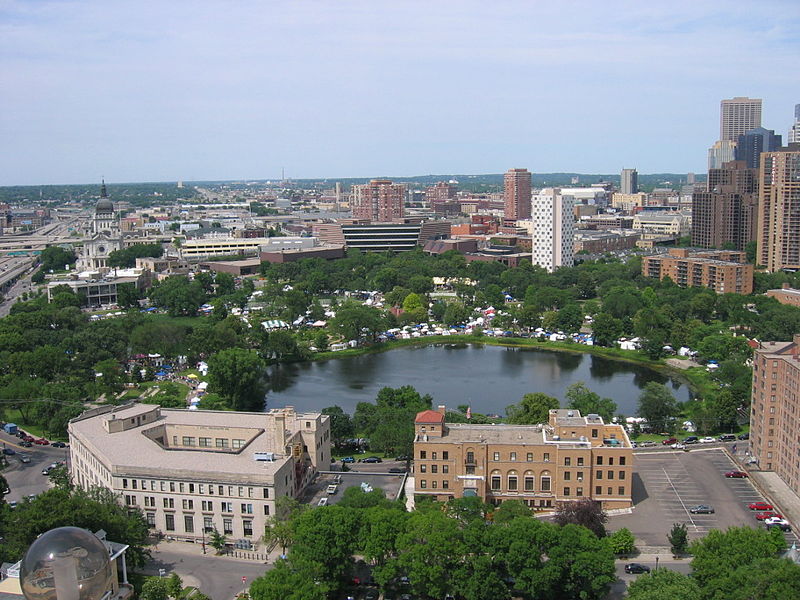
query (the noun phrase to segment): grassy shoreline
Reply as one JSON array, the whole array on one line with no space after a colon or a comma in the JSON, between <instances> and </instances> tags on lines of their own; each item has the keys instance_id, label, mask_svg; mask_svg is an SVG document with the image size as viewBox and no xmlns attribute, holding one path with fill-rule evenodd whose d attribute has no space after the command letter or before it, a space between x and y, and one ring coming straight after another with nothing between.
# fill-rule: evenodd
<instances>
[{"instance_id":1,"label":"grassy shoreline","mask_svg":"<svg viewBox=\"0 0 800 600\"><path fill-rule=\"evenodd\" d=\"M546 351L589 354L612 360L640 365L665 374L684 383L690 390L693 396L697 396L710 383L704 370L692 369L685 371L667 365L662 359L652 360L637 350L625 350L586 345L568 342L559 342L541 341L529 338L496 338L488 336L458 335L450 336L428 336L410 339L389 341L378 344L334 352L324 352L316 354L311 360L318 361L352 357L410 347L443 344L479 344Z\"/></svg>"}]
</instances>

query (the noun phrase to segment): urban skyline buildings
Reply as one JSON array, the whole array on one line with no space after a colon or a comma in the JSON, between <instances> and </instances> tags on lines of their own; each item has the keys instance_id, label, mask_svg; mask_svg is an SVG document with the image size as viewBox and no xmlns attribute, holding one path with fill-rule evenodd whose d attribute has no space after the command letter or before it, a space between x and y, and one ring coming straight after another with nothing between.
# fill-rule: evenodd
<instances>
[{"instance_id":1,"label":"urban skyline buildings","mask_svg":"<svg viewBox=\"0 0 800 600\"><path fill-rule=\"evenodd\" d=\"M518 220L531 218L531 197L532 177L530 172L525 168L511 168L504 175L504 216L507 224L512 224Z\"/></svg>"},{"instance_id":2,"label":"urban skyline buildings","mask_svg":"<svg viewBox=\"0 0 800 600\"><path fill-rule=\"evenodd\" d=\"M784 269L800 269L800 144L795 143L773 152L763 153L759 171L759 191L757 233L757 263L764 266L772 272Z\"/></svg>"},{"instance_id":3,"label":"urban skyline buildings","mask_svg":"<svg viewBox=\"0 0 800 600\"><path fill-rule=\"evenodd\" d=\"M352 213L353 219L363 219L375 222L388 222L403 218L406 192L406 186L387 179L373 179L368 184L353 185Z\"/></svg>"},{"instance_id":4,"label":"urban skyline buildings","mask_svg":"<svg viewBox=\"0 0 800 600\"><path fill-rule=\"evenodd\" d=\"M720 107L720 141L738 141L739 136L750 130L761 126L762 100L748 97L737 97L730 99L722 99Z\"/></svg>"},{"instance_id":5,"label":"urban skyline buildings","mask_svg":"<svg viewBox=\"0 0 800 600\"><path fill-rule=\"evenodd\" d=\"M782 136L775 134L774 130L768 130L762 127L756 127L739 136L734 152L734 159L737 161L744 161L748 168L758 169L761 153L774 151L782 146Z\"/></svg>"},{"instance_id":6,"label":"urban skyline buildings","mask_svg":"<svg viewBox=\"0 0 800 600\"><path fill-rule=\"evenodd\" d=\"M568 190L564 190L557 188L545 188L532 197L531 208L532 234L532 263L545 268L549 273L562 266L573 266L574 260L574 212L575 200L573 196L567 194Z\"/></svg>"},{"instance_id":7,"label":"urban skyline buildings","mask_svg":"<svg viewBox=\"0 0 800 600\"><path fill-rule=\"evenodd\" d=\"M621 183L620 190L622 194L634 194L638 193L638 171L634 168L631 169L623 168L621 174Z\"/></svg>"},{"instance_id":8,"label":"urban skyline buildings","mask_svg":"<svg viewBox=\"0 0 800 600\"><path fill-rule=\"evenodd\" d=\"M800 143L800 104L796 104L794 112L794 121L792 125L789 130L787 138L787 143Z\"/></svg>"}]
</instances>

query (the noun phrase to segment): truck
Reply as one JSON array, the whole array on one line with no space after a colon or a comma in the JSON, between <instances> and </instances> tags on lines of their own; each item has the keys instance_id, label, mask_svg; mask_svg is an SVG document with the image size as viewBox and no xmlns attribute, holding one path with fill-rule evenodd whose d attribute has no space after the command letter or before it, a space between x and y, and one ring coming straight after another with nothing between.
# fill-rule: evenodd
<instances>
[{"instance_id":1,"label":"truck","mask_svg":"<svg viewBox=\"0 0 800 600\"><path fill-rule=\"evenodd\" d=\"M6 423L3 427L4 432L11 435L15 435L17 433L18 427L16 424L12 423Z\"/></svg>"}]
</instances>

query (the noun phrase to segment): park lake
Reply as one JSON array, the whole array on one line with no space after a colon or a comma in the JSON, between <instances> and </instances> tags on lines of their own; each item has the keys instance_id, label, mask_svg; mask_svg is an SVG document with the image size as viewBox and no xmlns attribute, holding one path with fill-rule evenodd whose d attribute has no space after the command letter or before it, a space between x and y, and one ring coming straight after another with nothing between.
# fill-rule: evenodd
<instances>
[{"instance_id":1,"label":"park lake","mask_svg":"<svg viewBox=\"0 0 800 600\"><path fill-rule=\"evenodd\" d=\"M690 399L690 391L687 385L662 373L641 365L577 352L565 352L475 344L437 344L400 348L388 351L323 361L273 365L268 370L267 409L290 405L301 411L313 411L335 405L352 414L358 402L373 402L382 387L414 386L421 394L431 394L434 405L444 404L453 409L460 405L469 405L475 412L504 415L506 406L518 402L525 393L542 392L563 401L568 385L582 381L593 391L616 402L619 414L636 415L640 390L650 381L666 384L680 402Z\"/></svg>"}]
</instances>

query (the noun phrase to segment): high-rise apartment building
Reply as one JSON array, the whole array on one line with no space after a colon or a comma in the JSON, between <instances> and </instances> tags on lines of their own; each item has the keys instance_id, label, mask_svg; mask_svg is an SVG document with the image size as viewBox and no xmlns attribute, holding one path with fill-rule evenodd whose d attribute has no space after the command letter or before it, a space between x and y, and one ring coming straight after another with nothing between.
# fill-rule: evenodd
<instances>
[{"instance_id":1,"label":"high-rise apartment building","mask_svg":"<svg viewBox=\"0 0 800 600\"><path fill-rule=\"evenodd\" d=\"M720 250L693 252L686 248L672 248L667 255L659 254L642 257L642 275L662 280L667 277L681 287L706 287L718 293L733 293L745 295L753 292L753 265L745 262L745 252Z\"/></svg>"},{"instance_id":2,"label":"high-rise apartment building","mask_svg":"<svg viewBox=\"0 0 800 600\"><path fill-rule=\"evenodd\" d=\"M733 161L725 164L722 169L709 169L707 189L692 192L692 245L704 248L722 248L731 245L738 250L744 250L747 243L756 239L757 208L758 202L758 169L748 168L744 161Z\"/></svg>"},{"instance_id":3,"label":"high-rise apartment building","mask_svg":"<svg viewBox=\"0 0 800 600\"><path fill-rule=\"evenodd\" d=\"M759 191L757 233L757 262L771 271L786 269L800 269L800 144L795 143L773 152L763 153L759 171Z\"/></svg>"},{"instance_id":4,"label":"high-rise apartment building","mask_svg":"<svg viewBox=\"0 0 800 600\"><path fill-rule=\"evenodd\" d=\"M720 140L737 142L739 136L750 130L761 126L762 100L744 97L736 97L732 99L725 99L721 101L720 118Z\"/></svg>"},{"instance_id":5,"label":"high-rise apartment building","mask_svg":"<svg viewBox=\"0 0 800 600\"><path fill-rule=\"evenodd\" d=\"M800 143L800 104L795 105L794 117L794 121L789 131L787 143Z\"/></svg>"},{"instance_id":6,"label":"high-rise apartment building","mask_svg":"<svg viewBox=\"0 0 800 600\"><path fill-rule=\"evenodd\" d=\"M735 160L745 162L747 167L757 169L759 165L761 153L774 151L778 149L782 146L782 139L780 135L776 135L774 130L768 130L762 127L757 127L739 136L736 147L734 151Z\"/></svg>"},{"instance_id":7,"label":"high-rise apartment building","mask_svg":"<svg viewBox=\"0 0 800 600\"><path fill-rule=\"evenodd\" d=\"M796 391L800 385L800 334L795 334L793 342L762 342L754 351L751 406L750 451L759 468L774 471L795 493L800 494L800 458L797 451L797 437L800 430L800 396Z\"/></svg>"},{"instance_id":8,"label":"high-rise apartment building","mask_svg":"<svg viewBox=\"0 0 800 600\"><path fill-rule=\"evenodd\" d=\"M625 195L636 194L638 193L638 173L636 169L631 169L623 168L621 174L621 181L620 192Z\"/></svg>"},{"instance_id":9,"label":"high-rise apartment building","mask_svg":"<svg viewBox=\"0 0 800 600\"><path fill-rule=\"evenodd\" d=\"M387 179L374 179L367 184L353 185L352 211L353 218L369 220L373 222L388 222L403 218L404 212L404 204L406 193L406 186Z\"/></svg>"},{"instance_id":10,"label":"high-rise apartment building","mask_svg":"<svg viewBox=\"0 0 800 600\"><path fill-rule=\"evenodd\" d=\"M456 186L447 182L438 182L433 185L425 189L425 199L433 207L439 204L445 203L456 198L457 188Z\"/></svg>"},{"instance_id":11,"label":"high-rise apartment building","mask_svg":"<svg viewBox=\"0 0 800 600\"><path fill-rule=\"evenodd\" d=\"M527 219L531 217L531 185L532 179L531 174L527 169L521 168L514 168L508 170L504 175L504 204L505 210L504 217L507 224L522 219Z\"/></svg>"},{"instance_id":12,"label":"high-rise apartment building","mask_svg":"<svg viewBox=\"0 0 800 600\"><path fill-rule=\"evenodd\" d=\"M573 266L574 258L574 207L575 201L573 196L568 195L568 190L562 190L558 188L543 188L541 192L533 196L531 220L533 224L532 229L532 262L546 269L551 272L560 266Z\"/></svg>"}]
</instances>

